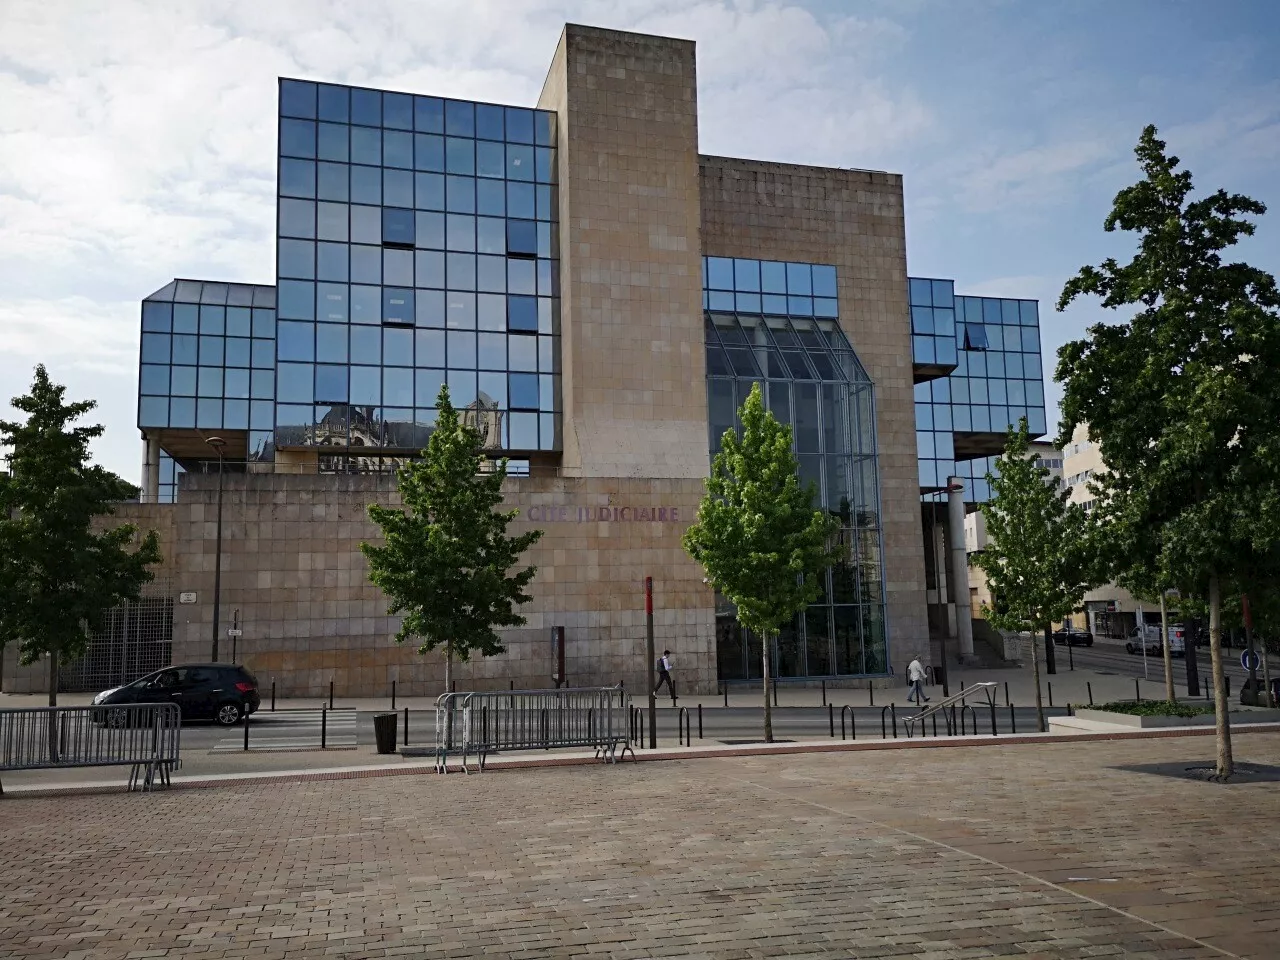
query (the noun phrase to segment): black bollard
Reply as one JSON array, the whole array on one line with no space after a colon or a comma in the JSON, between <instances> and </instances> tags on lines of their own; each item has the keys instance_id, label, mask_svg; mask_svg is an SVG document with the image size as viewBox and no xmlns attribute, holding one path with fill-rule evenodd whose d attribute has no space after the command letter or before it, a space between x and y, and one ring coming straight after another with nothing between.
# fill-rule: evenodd
<instances>
[{"instance_id":1,"label":"black bollard","mask_svg":"<svg viewBox=\"0 0 1280 960\"><path fill-rule=\"evenodd\" d=\"M827 705L826 689L825 684L825 679L821 683L822 695L822 699L823 705Z\"/></svg>"},{"instance_id":2,"label":"black bollard","mask_svg":"<svg viewBox=\"0 0 1280 960\"><path fill-rule=\"evenodd\" d=\"M1139 681L1136 677L1134 680L1135 686L1135 698L1136 702L1141 702L1141 697Z\"/></svg>"},{"instance_id":3,"label":"black bollard","mask_svg":"<svg viewBox=\"0 0 1280 960\"><path fill-rule=\"evenodd\" d=\"M1049 681L1047 681L1048 695L1048 704L1052 709L1053 705L1052 683Z\"/></svg>"},{"instance_id":4,"label":"black bollard","mask_svg":"<svg viewBox=\"0 0 1280 960\"><path fill-rule=\"evenodd\" d=\"M409 708L407 705L404 709L404 729L403 742L406 747L409 743Z\"/></svg>"},{"instance_id":5,"label":"black bollard","mask_svg":"<svg viewBox=\"0 0 1280 960\"><path fill-rule=\"evenodd\" d=\"M699 740L703 739L703 722L702 705L700 702L697 708L698 712Z\"/></svg>"},{"instance_id":6,"label":"black bollard","mask_svg":"<svg viewBox=\"0 0 1280 960\"><path fill-rule=\"evenodd\" d=\"M331 680L329 686L329 703L328 705L329 709L333 709L334 703L334 682L335 681Z\"/></svg>"},{"instance_id":7,"label":"black bollard","mask_svg":"<svg viewBox=\"0 0 1280 960\"><path fill-rule=\"evenodd\" d=\"M1006 702L1007 706L1010 702L1009 689L1009 685L1007 681L1004 683L1004 687Z\"/></svg>"},{"instance_id":8,"label":"black bollard","mask_svg":"<svg viewBox=\"0 0 1280 960\"><path fill-rule=\"evenodd\" d=\"M243 745L243 750L247 752L249 749L249 714L247 709L245 709L242 719L243 727L243 734L244 738Z\"/></svg>"},{"instance_id":9,"label":"black bollard","mask_svg":"<svg viewBox=\"0 0 1280 960\"><path fill-rule=\"evenodd\" d=\"M896 711L896 704L891 703L890 707L891 711L891 716L893 724L893 738L897 740Z\"/></svg>"},{"instance_id":10,"label":"black bollard","mask_svg":"<svg viewBox=\"0 0 1280 960\"><path fill-rule=\"evenodd\" d=\"M271 711L274 712L276 708L276 682L273 676L271 684Z\"/></svg>"},{"instance_id":11,"label":"black bollard","mask_svg":"<svg viewBox=\"0 0 1280 960\"><path fill-rule=\"evenodd\" d=\"M1090 706L1093 706L1093 700L1091 686L1091 682L1087 682L1088 697Z\"/></svg>"},{"instance_id":12,"label":"black bollard","mask_svg":"<svg viewBox=\"0 0 1280 960\"><path fill-rule=\"evenodd\" d=\"M723 686L724 706L726 709L729 705L728 698L728 684L726 681Z\"/></svg>"},{"instance_id":13,"label":"black bollard","mask_svg":"<svg viewBox=\"0 0 1280 960\"><path fill-rule=\"evenodd\" d=\"M1016 734L1016 717L1014 705L1009 704L1009 710L1011 725L1011 732Z\"/></svg>"},{"instance_id":14,"label":"black bollard","mask_svg":"<svg viewBox=\"0 0 1280 960\"><path fill-rule=\"evenodd\" d=\"M327 708L322 707L321 743L321 748L324 749L327 747Z\"/></svg>"}]
</instances>

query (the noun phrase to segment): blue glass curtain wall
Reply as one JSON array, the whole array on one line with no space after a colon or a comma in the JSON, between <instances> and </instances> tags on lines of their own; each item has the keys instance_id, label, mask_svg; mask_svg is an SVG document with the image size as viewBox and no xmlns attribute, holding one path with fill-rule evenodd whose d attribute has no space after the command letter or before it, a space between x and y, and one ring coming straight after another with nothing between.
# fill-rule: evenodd
<instances>
[{"instance_id":1,"label":"blue glass curtain wall","mask_svg":"<svg viewBox=\"0 0 1280 960\"><path fill-rule=\"evenodd\" d=\"M951 375L916 384L915 395L919 481L922 490L941 490L950 474L966 478L966 500L983 503L991 497L985 474L993 462L991 457L956 460L957 437L987 434L986 443L1000 443L1008 426L1026 416L1033 437L1046 431L1045 403L1037 301L955 295L952 280L910 279L914 363L921 365L954 365Z\"/></svg>"},{"instance_id":2,"label":"blue glass curtain wall","mask_svg":"<svg viewBox=\"0 0 1280 960\"><path fill-rule=\"evenodd\" d=\"M272 286L175 280L142 301L138 427L248 431L250 455L269 456L274 417L276 346L276 291Z\"/></svg>"},{"instance_id":3,"label":"blue glass curtain wall","mask_svg":"<svg viewBox=\"0 0 1280 960\"><path fill-rule=\"evenodd\" d=\"M440 384L448 383L452 402L485 436L489 449L524 452L560 450L559 279L555 137L555 113L284 79L280 84L277 268L280 322L274 431L279 445L417 450L431 433Z\"/></svg>"},{"instance_id":4,"label":"blue glass curtain wall","mask_svg":"<svg viewBox=\"0 0 1280 960\"><path fill-rule=\"evenodd\" d=\"M709 415L709 448L714 457L725 431L740 429L736 413L755 383L760 383L767 405L779 421L791 427L801 480L814 483L819 503L841 520L836 564L823 575L821 598L781 632L771 651L773 675L783 678L876 675L888 672L873 384L838 324L836 269L828 265L707 257L703 260ZM733 605L717 597L717 656L721 680L758 679L762 673L760 641L739 625Z\"/></svg>"}]
</instances>

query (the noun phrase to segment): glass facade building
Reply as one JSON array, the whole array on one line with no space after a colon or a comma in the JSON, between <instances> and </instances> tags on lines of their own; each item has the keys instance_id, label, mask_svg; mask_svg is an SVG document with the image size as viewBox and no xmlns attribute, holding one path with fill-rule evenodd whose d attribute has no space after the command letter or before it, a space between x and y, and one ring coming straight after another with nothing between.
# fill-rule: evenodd
<instances>
[{"instance_id":1,"label":"glass facade building","mask_svg":"<svg viewBox=\"0 0 1280 960\"><path fill-rule=\"evenodd\" d=\"M817 602L781 631L774 644L771 674L783 678L881 674L888 670L873 384L838 322L837 273L833 265L703 257L703 275L710 454L718 453L725 431L738 429L737 413L755 384L761 387L766 406L781 423L791 427L801 480L812 485L818 503L840 520L837 563L822 576L822 592ZM718 596L716 616L717 661L722 681L756 679L762 675L759 640L738 624L732 604Z\"/></svg>"},{"instance_id":2,"label":"glass facade building","mask_svg":"<svg viewBox=\"0 0 1280 960\"><path fill-rule=\"evenodd\" d=\"M913 337L913 362L916 373L915 396L917 453L922 494L944 490L949 475L965 479L967 501L981 503L991 498L986 476L1003 446L1007 427L1026 417L1033 438L1046 432L1046 418L1037 301L955 295L953 281L913 278L909 280Z\"/></svg>"},{"instance_id":3,"label":"glass facade building","mask_svg":"<svg viewBox=\"0 0 1280 960\"><path fill-rule=\"evenodd\" d=\"M275 447L373 447L406 454L421 449L430 430L440 386L447 383L454 407L476 411L489 447L517 453L558 449L559 343L555 115L549 112L283 79L280 85L277 266L279 305Z\"/></svg>"}]
</instances>

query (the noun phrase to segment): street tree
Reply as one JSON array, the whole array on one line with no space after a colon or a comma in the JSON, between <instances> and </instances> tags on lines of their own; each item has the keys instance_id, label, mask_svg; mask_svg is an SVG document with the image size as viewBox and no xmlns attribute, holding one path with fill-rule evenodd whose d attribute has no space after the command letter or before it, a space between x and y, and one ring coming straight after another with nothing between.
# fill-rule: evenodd
<instances>
[{"instance_id":1,"label":"street tree","mask_svg":"<svg viewBox=\"0 0 1280 960\"><path fill-rule=\"evenodd\" d=\"M771 676L770 644L781 628L816 599L820 590L819 576L833 561L832 543L839 521L816 507L813 485L800 486L797 461L792 451L792 431L766 409L757 383L739 411L742 434L727 430L711 466L711 474L695 521L682 540L688 554L705 569L709 584L736 605L739 622L761 639L765 742L773 742L769 688Z\"/></svg>"},{"instance_id":2,"label":"street tree","mask_svg":"<svg viewBox=\"0 0 1280 960\"><path fill-rule=\"evenodd\" d=\"M1133 311L1129 319L1091 327L1086 338L1061 347L1056 377L1064 386L1060 443L1084 422L1108 469L1099 480L1121 523L1155 530L1170 579L1207 603L1216 712L1217 775L1230 777L1233 766L1221 642L1223 586L1242 574L1251 556L1269 554L1280 538L1280 299L1273 276L1242 262L1224 262L1223 252L1256 229L1252 219L1266 212L1263 203L1221 190L1194 200L1192 178L1148 125L1135 150L1144 178L1117 194L1103 229L1133 233L1137 249L1128 264L1109 257L1097 266L1085 266L1065 286L1058 303L1060 311L1081 296L1096 296L1107 309Z\"/></svg>"},{"instance_id":3,"label":"street tree","mask_svg":"<svg viewBox=\"0 0 1280 960\"><path fill-rule=\"evenodd\" d=\"M56 707L60 665L83 657L92 633L104 630L108 610L121 603L138 599L142 586L154 578L150 568L161 560L156 532L140 536L133 524L110 524L116 503L137 497L138 489L110 471L91 463L90 442L104 432L102 425L74 426L75 422L97 406L94 401L64 402L65 388L52 382L42 364L36 368L30 393L11 400L13 408L27 415L23 421L0 421L0 446L11 449L9 473L0 473L0 648L14 642L23 665L48 655L48 703Z\"/></svg>"},{"instance_id":4,"label":"street tree","mask_svg":"<svg viewBox=\"0 0 1280 960\"><path fill-rule=\"evenodd\" d=\"M984 607L984 616L998 629L1019 632L1029 629L1039 730L1046 731L1041 689L1036 634L1042 632L1047 649L1052 642L1051 627L1078 609L1087 590L1097 581L1088 518L1080 504L1069 503L1070 489L1053 479L1047 469L1038 465L1030 452L1027 419L1022 418L1017 429L1009 428L1004 453L996 460L996 470L986 476L994 494L982 507L989 545L975 556L974 563L985 572L994 603Z\"/></svg>"},{"instance_id":5,"label":"street tree","mask_svg":"<svg viewBox=\"0 0 1280 960\"><path fill-rule=\"evenodd\" d=\"M508 461L487 462L477 430L462 422L451 404L447 386L442 386L437 401L437 422L421 458L409 461L398 471L398 486L404 509L369 505L369 516L383 531L384 544L360 544L369 565L369 579L390 598L389 615L404 614L396 639L399 644L416 637L421 655L443 646L445 653L445 692L451 688L453 659L467 662L473 654L492 656L505 651L496 628L521 626L527 621L516 609L532 598L524 591L537 573L534 565L514 571L523 555L543 534L539 529L512 537L505 532L518 511L499 511Z\"/></svg>"}]
</instances>

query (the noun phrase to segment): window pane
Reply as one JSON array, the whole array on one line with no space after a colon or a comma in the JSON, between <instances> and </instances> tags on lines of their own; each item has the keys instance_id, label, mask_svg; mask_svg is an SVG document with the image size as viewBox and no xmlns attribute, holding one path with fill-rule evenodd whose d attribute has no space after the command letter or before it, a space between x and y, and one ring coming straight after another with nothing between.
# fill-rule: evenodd
<instances>
[{"instance_id":1,"label":"window pane","mask_svg":"<svg viewBox=\"0 0 1280 960\"><path fill-rule=\"evenodd\" d=\"M349 135L350 128L346 124L320 123L318 127L318 140L317 155L319 159L327 161L347 162L350 158Z\"/></svg>"},{"instance_id":2,"label":"window pane","mask_svg":"<svg viewBox=\"0 0 1280 960\"><path fill-rule=\"evenodd\" d=\"M277 357L282 360L311 361L314 357L315 324L303 323L291 321L282 321L277 326Z\"/></svg>"},{"instance_id":3,"label":"window pane","mask_svg":"<svg viewBox=\"0 0 1280 960\"><path fill-rule=\"evenodd\" d=\"M445 334L443 330L419 329L415 331L416 364L420 366L445 367ZM422 397L418 396L418 404L422 406Z\"/></svg>"},{"instance_id":4,"label":"window pane","mask_svg":"<svg viewBox=\"0 0 1280 960\"><path fill-rule=\"evenodd\" d=\"M505 184L499 181L481 179L476 181L476 212L482 215L501 217L505 215L506 209L505 197L506 199Z\"/></svg>"},{"instance_id":5,"label":"window pane","mask_svg":"<svg viewBox=\"0 0 1280 960\"><path fill-rule=\"evenodd\" d=\"M382 172L380 168L364 166L351 166L351 181L350 196L352 201L357 203L382 204Z\"/></svg>"},{"instance_id":6,"label":"window pane","mask_svg":"<svg viewBox=\"0 0 1280 960\"><path fill-rule=\"evenodd\" d=\"M317 244L317 262L316 269L317 279L325 281L344 282L349 279L349 254L347 245L342 243L330 243L322 242Z\"/></svg>"},{"instance_id":7,"label":"window pane","mask_svg":"<svg viewBox=\"0 0 1280 960\"><path fill-rule=\"evenodd\" d=\"M327 324L320 324L317 329L317 337L316 358L320 361L332 363L344 363L348 361L348 329L347 325Z\"/></svg>"},{"instance_id":8,"label":"window pane","mask_svg":"<svg viewBox=\"0 0 1280 960\"><path fill-rule=\"evenodd\" d=\"M279 164L279 195L314 199L316 190L316 165L313 161L283 158Z\"/></svg>"},{"instance_id":9,"label":"window pane","mask_svg":"<svg viewBox=\"0 0 1280 960\"><path fill-rule=\"evenodd\" d=\"M352 366L350 370L350 402L355 405L366 406L377 406L381 404L382 383L381 368L373 366Z\"/></svg>"},{"instance_id":10,"label":"window pane","mask_svg":"<svg viewBox=\"0 0 1280 960\"><path fill-rule=\"evenodd\" d=\"M471 177L450 175L446 177L446 200L445 209L450 212L463 213L476 213L475 192L475 179Z\"/></svg>"},{"instance_id":11,"label":"window pane","mask_svg":"<svg viewBox=\"0 0 1280 960\"><path fill-rule=\"evenodd\" d=\"M475 234L476 218L472 216L456 214L448 214L446 218L446 249L464 252L475 252Z\"/></svg>"},{"instance_id":12,"label":"window pane","mask_svg":"<svg viewBox=\"0 0 1280 960\"><path fill-rule=\"evenodd\" d=\"M509 338L509 359L510 369L515 371L537 372L537 336L512 334Z\"/></svg>"},{"instance_id":13,"label":"window pane","mask_svg":"<svg viewBox=\"0 0 1280 960\"><path fill-rule=\"evenodd\" d=\"M436 135L418 134L414 138L414 168L421 171L444 172L444 138Z\"/></svg>"},{"instance_id":14,"label":"window pane","mask_svg":"<svg viewBox=\"0 0 1280 960\"><path fill-rule=\"evenodd\" d=\"M445 373L443 369L423 369L415 371L415 392L417 407L433 407L437 401L441 386L445 381ZM457 398L453 397L450 402L457 403Z\"/></svg>"},{"instance_id":15,"label":"window pane","mask_svg":"<svg viewBox=\"0 0 1280 960\"><path fill-rule=\"evenodd\" d=\"M354 324L381 324L381 289L375 286L353 285L350 290L351 319Z\"/></svg>"},{"instance_id":16,"label":"window pane","mask_svg":"<svg viewBox=\"0 0 1280 960\"><path fill-rule=\"evenodd\" d=\"M313 279L315 275L315 244L311 241L281 239L279 243L278 264L278 274L282 277L305 279Z\"/></svg>"},{"instance_id":17,"label":"window pane","mask_svg":"<svg viewBox=\"0 0 1280 960\"><path fill-rule=\"evenodd\" d=\"M447 336L447 366L452 369L476 369L476 334L469 331L449 330Z\"/></svg>"},{"instance_id":18,"label":"window pane","mask_svg":"<svg viewBox=\"0 0 1280 960\"><path fill-rule=\"evenodd\" d=\"M443 328L445 324L445 295L443 291L431 290L417 290L415 294L415 324L419 327Z\"/></svg>"},{"instance_id":19,"label":"window pane","mask_svg":"<svg viewBox=\"0 0 1280 960\"><path fill-rule=\"evenodd\" d=\"M514 180L533 181L535 172L534 167L533 147L508 144L506 148L506 174L509 179Z\"/></svg>"},{"instance_id":20,"label":"window pane","mask_svg":"<svg viewBox=\"0 0 1280 960\"><path fill-rule=\"evenodd\" d=\"M354 245L350 248L351 254L351 279L353 283L364 284L379 284L382 280L382 247L363 245Z\"/></svg>"},{"instance_id":21,"label":"window pane","mask_svg":"<svg viewBox=\"0 0 1280 960\"><path fill-rule=\"evenodd\" d=\"M280 120L280 156L298 157L310 159L316 157L316 125L313 121L285 118Z\"/></svg>"},{"instance_id":22,"label":"window pane","mask_svg":"<svg viewBox=\"0 0 1280 960\"><path fill-rule=\"evenodd\" d=\"M382 98L380 91L363 89L352 89L351 94L351 123L372 126L380 126L382 121L381 102Z\"/></svg>"},{"instance_id":23,"label":"window pane","mask_svg":"<svg viewBox=\"0 0 1280 960\"><path fill-rule=\"evenodd\" d=\"M475 135L479 138L491 140L504 140L503 107L484 104L477 104L475 110Z\"/></svg>"},{"instance_id":24,"label":"window pane","mask_svg":"<svg viewBox=\"0 0 1280 960\"><path fill-rule=\"evenodd\" d=\"M469 253L448 253L447 258L447 281L446 286L451 290L471 291L476 289L476 256Z\"/></svg>"},{"instance_id":25,"label":"window pane","mask_svg":"<svg viewBox=\"0 0 1280 960\"><path fill-rule=\"evenodd\" d=\"M382 330L378 327L351 327L350 349L351 361L355 364L381 364Z\"/></svg>"},{"instance_id":26,"label":"window pane","mask_svg":"<svg viewBox=\"0 0 1280 960\"><path fill-rule=\"evenodd\" d=\"M537 298L529 296L508 296L507 301L507 308L508 328L513 331L538 332Z\"/></svg>"},{"instance_id":27,"label":"window pane","mask_svg":"<svg viewBox=\"0 0 1280 960\"><path fill-rule=\"evenodd\" d=\"M478 176L488 178L504 178L506 163L506 149L504 144L487 142L477 142L476 151L476 172Z\"/></svg>"},{"instance_id":28,"label":"window pane","mask_svg":"<svg viewBox=\"0 0 1280 960\"><path fill-rule=\"evenodd\" d=\"M383 252L383 283L400 286L411 287L414 282L414 252L407 249L385 248Z\"/></svg>"},{"instance_id":29,"label":"window pane","mask_svg":"<svg viewBox=\"0 0 1280 960\"><path fill-rule=\"evenodd\" d=\"M403 130L411 130L413 126L413 97L407 94L384 92L382 100L383 117L382 121L383 126Z\"/></svg>"},{"instance_id":30,"label":"window pane","mask_svg":"<svg viewBox=\"0 0 1280 960\"><path fill-rule=\"evenodd\" d=\"M412 289L388 287L383 289L383 310L382 319L384 323L393 323L410 325L414 324L414 294Z\"/></svg>"},{"instance_id":31,"label":"window pane","mask_svg":"<svg viewBox=\"0 0 1280 960\"><path fill-rule=\"evenodd\" d=\"M322 240L346 242L349 238L349 208L345 203L321 202L316 205L316 236ZM302 203L306 201L281 201L292 203Z\"/></svg>"},{"instance_id":32,"label":"window pane","mask_svg":"<svg viewBox=\"0 0 1280 960\"><path fill-rule=\"evenodd\" d=\"M383 328L383 354L386 366L413 366L414 330L406 328ZM410 397L409 405L413 404Z\"/></svg>"},{"instance_id":33,"label":"window pane","mask_svg":"<svg viewBox=\"0 0 1280 960\"><path fill-rule=\"evenodd\" d=\"M318 199L336 201L347 201L350 195L349 182L350 176L349 167L345 164L321 162L317 165L318 175L318 183L316 192Z\"/></svg>"},{"instance_id":34,"label":"window pane","mask_svg":"<svg viewBox=\"0 0 1280 960\"><path fill-rule=\"evenodd\" d=\"M415 215L411 209L384 208L382 212L382 243L387 244L413 246L415 242Z\"/></svg>"},{"instance_id":35,"label":"window pane","mask_svg":"<svg viewBox=\"0 0 1280 960\"><path fill-rule=\"evenodd\" d=\"M447 137L445 143L445 171L452 174L469 175L475 174L475 140Z\"/></svg>"},{"instance_id":36,"label":"window pane","mask_svg":"<svg viewBox=\"0 0 1280 960\"><path fill-rule=\"evenodd\" d=\"M316 234L316 204L310 200L282 198L279 202L278 215L279 232L281 236L309 239L314 239Z\"/></svg>"},{"instance_id":37,"label":"window pane","mask_svg":"<svg viewBox=\"0 0 1280 960\"><path fill-rule=\"evenodd\" d=\"M474 109L473 104L460 101L445 101L445 131L450 135L470 137L475 136Z\"/></svg>"},{"instance_id":38,"label":"window pane","mask_svg":"<svg viewBox=\"0 0 1280 960\"><path fill-rule=\"evenodd\" d=\"M507 220L507 237L506 252L511 255L536 256L537 252L537 230L535 222L523 220Z\"/></svg>"}]
</instances>

